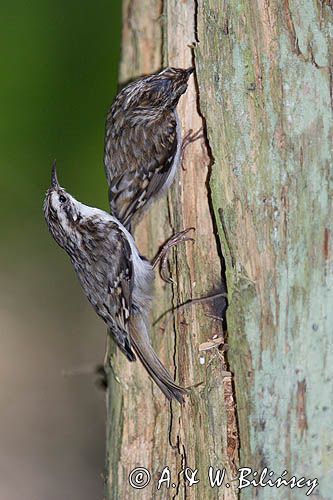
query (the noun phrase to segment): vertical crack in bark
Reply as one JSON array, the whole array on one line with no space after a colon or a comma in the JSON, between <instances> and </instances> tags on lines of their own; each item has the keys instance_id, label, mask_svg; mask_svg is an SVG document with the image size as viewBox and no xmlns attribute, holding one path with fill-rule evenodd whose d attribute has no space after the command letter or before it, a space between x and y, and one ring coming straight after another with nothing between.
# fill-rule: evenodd
<instances>
[{"instance_id":1,"label":"vertical crack in bark","mask_svg":"<svg viewBox=\"0 0 333 500\"><path fill-rule=\"evenodd\" d=\"M172 499L174 499L178 498L180 492L181 480L183 480L185 485L185 481L185 480L183 472L185 469L187 465L187 458L185 446L182 444L179 436L177 436L177 444L178 454L181 458L181 465L180 469L178 473L178 480L174 496L173 494ZM188 499L186 484L183 491L184 497L183 495L184 500Z\"/></svg>"},{"instance_id":2,"label":"vertical crack in bark","mask_svg":"<svg viewBox=\"0 0 333 500\"><path fill-rule=\"evenodd\" d=\"M236 474L239 457L240 442L239 441L239 424L237 412L236 393L232 375L223 380L224 392L224 400L227 416L227 454L229 461L231 472ZM196 77L195 82L197 94L197 110L202 120L206 147L210 160L206 184L207 196L213 227L217 253L220 259L221 271L221 292L227 293L228 288L227 286L225 260L223 254L222 246L219 234L211 187L211 179L215 160L209 140L205 116L204 116L200 106L200 90ZM195 0L194 30L196 43L200 44L198 33L198 0ZM230 372L230 366L228 360L227 352L223 350L219 353L222 357L222 364ZM224 333L226 336L227 332L226 312L228 304L225 298L225 303L222 317L223 317ZM193 64L196 69L196 63L195 50L193 50Z\"/></svg>"}]
</instances>

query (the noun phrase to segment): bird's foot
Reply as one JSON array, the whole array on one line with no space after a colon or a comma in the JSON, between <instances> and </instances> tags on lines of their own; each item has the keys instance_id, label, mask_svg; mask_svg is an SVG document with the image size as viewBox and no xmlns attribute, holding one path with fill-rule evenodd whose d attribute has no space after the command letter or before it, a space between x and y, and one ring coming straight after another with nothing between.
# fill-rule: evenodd
<instances>
[{"instance_id":1,"label":"bird's foot","mask_svg":"<svg viewBox=\"0 0 333 500\"><path fill-rule=\"evenodd\" d=\"M183 165L184 155L186 148L192 143L202 138L204 138L204 134L203 127L202 127L195 132L193 132L193 129L189 129L185 136L184 137L182 142L181 153L181 166L183 170L186 170Z\"/></svg>"},{"instance_id":2,"label":"bird's foot","mask_svg":"<svg viewBox=\"0 0 333 500\"><path fill-rule=\"evenodd\" d=\"M163 245L156 256L153 261L153 267L159 266L159 272L161 277L165 282L170 283L174 283L168 271L168 258L171 248L183 242L188 241L195 241L192 237L187 236L187 233L191 230L195 230L195 227L190 227L171 236Z\"/></svg>"}]
</instances>

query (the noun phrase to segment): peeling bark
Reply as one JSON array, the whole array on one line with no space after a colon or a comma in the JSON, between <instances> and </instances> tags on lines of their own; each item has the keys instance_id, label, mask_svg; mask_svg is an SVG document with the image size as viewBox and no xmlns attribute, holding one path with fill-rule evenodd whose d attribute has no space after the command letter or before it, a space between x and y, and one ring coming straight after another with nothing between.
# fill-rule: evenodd
<instances>
[{"instance_id":1,"label":"peeling bark","mask_svg":"<svg viewBox=\"0 0 333 500\"><path fill-rule=\"evenodd\" d=\"M222 496L218 488L212 489L208 481L208 466L226 467L230 476L236 467L238 447L232 386L224 351L215 347L207 351L199 352L199 346L214 336L223 336L222 323L218 317L223 313L225 299L220 297L215 300L180 309L160 320L151 332L155 348L166 366L174 372L176 379L184 386L194 386L184 407L166 402L138 363L130 364L117 353L112 354L113 371L109 374L106 492L108 498L137 498L138 492L128 484L128 476L131 470L140 466L148 468L152 474L151 483L139 494L143 498L171 498L200 497L234 499L236 495L234 489L225 490ZM136 237L139 248L146 255L152 258L162 243L174 232L192 226L196 228L194 244L190 243L177 248L171 261L171 273L177 285L170 287L157 278L152 321L156 321L163 312L191 298L209 295L222 288L222 266L214 228L208 183L211 172L211 162L204 141L197 141L186 148L184 163L168 196L156 203L148 215L136 230ZM193 2L146 2L126 0L124 4L123 56L121 67L121 81L127 81L136 76L154 71L167 64L180 67L188 67L193 63L191 50L187 45L195 41L196 10ZM198 95L192 78L187 94L182 97L179 109L184 134L190 129L197 131L203 124L197 108ZM156 489L159 476L165 466L169 466L175 487ZM186 467L197 468L200 482L189 489L181 472Z\"/></svg>"}]
</instances>

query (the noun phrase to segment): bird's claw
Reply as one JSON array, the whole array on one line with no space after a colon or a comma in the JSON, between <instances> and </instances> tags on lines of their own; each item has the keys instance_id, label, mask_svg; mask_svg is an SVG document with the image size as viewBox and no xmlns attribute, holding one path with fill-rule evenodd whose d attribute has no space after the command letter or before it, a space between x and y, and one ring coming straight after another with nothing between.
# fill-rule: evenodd
<instances>
[{"instance_id":1,"label":"bird's claw","mask_svg":"<svg viewBox=\"0 0 333 500\"><path fill-rule=\"evenodd\" d=\"M191 230L195 230L195 227L190 227L171 236L163 245L161 249L155 258L153 264L154 269L159 263L159 272L162 280L168 283L175 283L168 272L168 256L171 248L183 242L188 241L196 241L191 237L185 235Z\"/></svg>"},{"instance_id":2,"label":"bird's claw","mask_svg":"<svg viewBox=\"0 0 333 500\"><path fill-rule=\"evenodd\" d=\"M186 170L183 165L184 155L186 149L189 145L190 144L202 138L204 138L204 134L203 127L202 127L195 132L193 132L193 129L189 129L183 139L181 149L181 166L183 170Z\"/></svg>"}]
</instances>

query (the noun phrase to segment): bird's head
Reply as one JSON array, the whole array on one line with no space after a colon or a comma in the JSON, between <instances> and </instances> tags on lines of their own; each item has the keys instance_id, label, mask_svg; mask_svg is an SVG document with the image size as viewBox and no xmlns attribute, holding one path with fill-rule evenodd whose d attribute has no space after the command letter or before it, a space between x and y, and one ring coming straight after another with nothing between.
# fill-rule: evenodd
<instances>
[{"instance_id":1,"label":"bird's head","mask_svg":"<svg viewBox=\"0 0 333 500\"><path fill-rule=\"evenodd\" d=\"M173 108L177 106L180 97L187 90L188 80L194 69L193 67L186 69L168 67L157 74L151 76L147 83L147 95L156 106L163 106L167 108Z\"/></svg>"},{"instance_id":2,"label":"bird's head","mask_svg":"<svg viewBox=\"0 0 333 500\"><path fill-rule=\"evenodd\" d=\"M138 108L138 109L153 110L174 109L177 105L181 95L185 93L188 85L188 80L194 69L194 68L183 69L168 67L158 73L145 77L134 82L124 89L126 94L124 110Z\"/></svg>"},{"instance_id":3,"label":"bird's head","mask_svg":"<svg viewBox=\"0 0 333 500\"><path fill-rule=\"evenodd\" d=\"M56 163L54 160L52 168L50 188L47 190L44 202L44 215L49 229L53 237L62 248L66 248L75 231L75 226L81 218L81 204L62 188L58 182L56 170Z\"/></svg>"}]
</instances>

